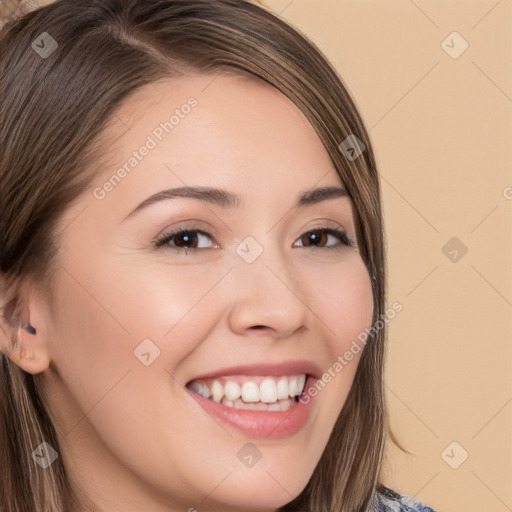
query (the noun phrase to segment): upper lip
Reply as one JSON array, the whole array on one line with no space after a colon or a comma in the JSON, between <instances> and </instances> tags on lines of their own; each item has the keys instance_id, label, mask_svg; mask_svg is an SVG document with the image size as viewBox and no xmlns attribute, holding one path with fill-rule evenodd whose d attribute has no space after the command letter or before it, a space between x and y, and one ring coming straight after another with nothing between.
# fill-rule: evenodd
<instances>
[{"instance_id":1,"label":"upper lip","mask_svg":"<svg viewBox=\"0 0 512 512\"><path fill-rule=\"evenodd\" d=\"M314 379L319 379L322 373L321 368L314 362L307 360L290 360L278 363L261 363L249 365L244 365L227 367L212 371L195 377L189 381L206 379L232 375L247 375L270 376L275 376L301 374L311 375Z\"/></svg>"}]
</instances>

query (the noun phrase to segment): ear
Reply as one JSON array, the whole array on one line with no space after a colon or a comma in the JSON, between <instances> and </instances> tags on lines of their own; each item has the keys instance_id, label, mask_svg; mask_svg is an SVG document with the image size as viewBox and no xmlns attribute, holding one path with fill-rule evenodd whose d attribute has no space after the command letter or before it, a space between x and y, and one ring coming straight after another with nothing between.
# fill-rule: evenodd
<instances>
[{"instance_id":1,"label":"ear","mask_svg":"<svg viewBox=\"0 0 512 512\"><path fill-rule=\"evenodd\" d=\"M23 370L34 375L45 371L49 366L50 360L42 315L43 305L38 294L33 292L21 298L19 296L9 299L4 295L0 296L0 348L1 352ZM29 325L36 327L36 334L31 334L24 328Z\"/></svg>"}]
</instances>

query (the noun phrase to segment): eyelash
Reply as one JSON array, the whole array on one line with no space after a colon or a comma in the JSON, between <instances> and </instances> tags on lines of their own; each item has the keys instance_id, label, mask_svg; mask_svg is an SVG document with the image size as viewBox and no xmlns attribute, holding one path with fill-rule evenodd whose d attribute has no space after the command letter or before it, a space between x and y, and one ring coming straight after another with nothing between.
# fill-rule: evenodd
<instances>
[{"instance_id":1,"label":"eyelash","mask_svg":"<svg viewBox=\"0 0 512 512\"><path fill-rule=\"evenodd\" d=\"M317 248L313 246L312 249L342 250L344 246L349 247L355 247L355 241L348 237L344 231L326 227L321 227L310 230L304 233L300 238L305 235L318 232L333 235L342 243L334 246L321 247ZM181 227L173 231L164 234L160 237L154 240L154 246L159 249L166 245L176 236L185 233L198 233L206 236L212 239L212 235L209 233L191 226L192 227ZM186 255L193 254L197 251L206 250L205 248L180 248L167 245L165 248L177 252L184 252Z\"/></svg>"}]
</instances>

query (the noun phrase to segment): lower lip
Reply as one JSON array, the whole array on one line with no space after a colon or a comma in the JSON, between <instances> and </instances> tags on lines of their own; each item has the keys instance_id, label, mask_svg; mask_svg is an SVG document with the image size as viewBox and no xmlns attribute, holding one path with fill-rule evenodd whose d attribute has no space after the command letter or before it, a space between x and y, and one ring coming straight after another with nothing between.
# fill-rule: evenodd
<instances>
[{"instance_id":1,"label":"lower lip","mask_svg":"<svg viewBox=\"0 0 512 512\"><path fill-rule=\"evenodd\" d=\"M310 395L307 403L297 402L289 409L285 411L265 411L242 409L227 406L206 398L186 388L184 389L210 414L221 421L238 429L248 436L255 439L276 439L290 436L301 430L306 424L311 414L313 406L313 399ZM316 380L312 377L308 377L303 393L304 396Z\"/></svg>"}]
</instances>

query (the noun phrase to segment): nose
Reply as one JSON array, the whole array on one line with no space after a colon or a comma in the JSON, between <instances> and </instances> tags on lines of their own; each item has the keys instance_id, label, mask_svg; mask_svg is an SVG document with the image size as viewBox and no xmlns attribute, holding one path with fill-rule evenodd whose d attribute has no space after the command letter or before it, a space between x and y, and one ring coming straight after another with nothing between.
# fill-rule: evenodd
<instances>
[{"instance_id":1,"label":"nose","mask_svg":"<svg viewBox=\"0 0 512 512\"><path fill-rule=\"evenodd\" d=\"M228 317L229 326L233 332L242 335L253 335L270 336L274 338L283 338L288 337L296 331L307 327L311 312L304 298L305 294L302 288L299 275L281 258L270 256L269 251L265 251L258 259L250 264L243 261L238 262L231 272L227 283L230 309Z\"/></svg>"}]
</instances>

